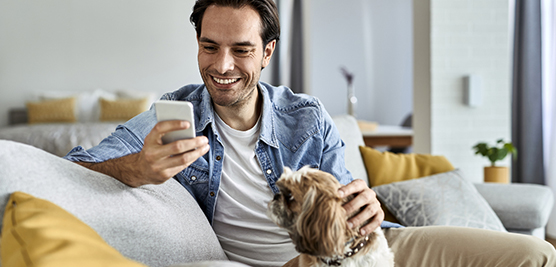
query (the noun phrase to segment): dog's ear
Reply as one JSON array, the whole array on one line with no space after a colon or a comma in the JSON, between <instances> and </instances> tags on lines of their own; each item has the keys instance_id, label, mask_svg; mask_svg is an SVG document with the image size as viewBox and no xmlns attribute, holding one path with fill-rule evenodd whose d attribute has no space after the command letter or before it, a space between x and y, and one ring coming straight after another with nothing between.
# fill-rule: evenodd
<instances>
[{"instance_id":1,"label":"dog's ear","mask_svg":"<svg viewBox=\"0 0 556 267\"><path fill-rule=\"evenodd\" d=\"M335 194L327 194L322 191L317 190L317 184L313 184L305 195L302 206L302 211L299 216L297 222L297 231L296 236L291 236L299 252L315 256L326 256L343 254L347 222L345 211L342 206L340 198Z\"/></svg>"},{"instance_id":2,"label":"dog's ear","mask_svg":"<svg viewBox=\"0 0 556 267\"><path fill-rule=\"evenodd\" d=\"M293 173L291 169L289 167L285 166L283 170L283 172L282 176L288 176L292 174Z\"/></svg>"}]
</instances>

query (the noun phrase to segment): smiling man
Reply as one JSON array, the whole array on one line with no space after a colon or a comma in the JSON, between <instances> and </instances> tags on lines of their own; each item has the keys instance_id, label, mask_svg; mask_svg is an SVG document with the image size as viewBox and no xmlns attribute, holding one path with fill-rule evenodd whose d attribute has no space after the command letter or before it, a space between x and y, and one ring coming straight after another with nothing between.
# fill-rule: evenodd
<instances>
[{"instance_id":1,"label":"smiling man","mask_svg":"<svg viewBox=\"0 0 556 267\"><path fill-rule=\"evenodd\" d=\"M295 93L285 87L276 87L259 81L261 72L269 63L279 39L280 31L277 10L273 0L198 0L190 18L197 31L199 68L204 84L188 85L163 96L164 100L189 101L194 105L196 137L167 144L162 143L161 137L169 132L193 127L188 122L180 121L157 122L154 109L145 112L118 127L113 134L91 149L75 148L65 157L86 167L109 175L132 187L148 184L159 184L173 178L180 182L195 198L212 226L230 260L242 262L252 266L281 266L298 255L286 231L275 225L266 215L267 204L279 191L275 183L286 166L295 170L307 165L331 173L344 185L339 192L344 195L356 194L355 198L344 206L348 213L359 211L358 215L348 220L351 225L358 226L369 220L360 230L365 235L382 225L384 229L391 225L382 222L384 215L374 192L361 180L354 180L345 166L344 145L331 118L317 98ZM509 234L463 229L421 227L423 228L393 228L384 230L395 255L398 266L515 266L553 266L554 249L539 240Z\"/></svg>"},{"instance_id":2,"label":"smiling man","mask_svg":"<svg viewBox=\"0 0 556 267\"><path fill-rule=\"evenodd\" d=\"M201 0L196 3L190 19L196 28L198 45L198 65L204 84L187 86L163 96L164 100L189 101L194 105L197 138L177 141L164 145L160 139L165 133L190 127L189 123L181 121L156 122L154 109L143 113L118 127L116 131L97 146L85 151L80 146L74 149L65 157L86 167L109 175L130 186L162 183L173 177L192 193L207 216L229 258L254 266L280 266L298 255L286 231L275 225L266 215L267 204L279 190L275 184L286 166L296 170L307 165L332 173L345 185L340 191L345 195L358 193L356 197L344 207L349 212L360 210L359 215L349 220L353 226L369 221L360 231L369 233L381 224L383 214L375 194L362 180L353 180L344 163L344 145L330 117L318 99L310 96L294 94L289 88L272 86L259 81L261 72L269 63L279 38L280 31L277 10L273 0Z\"/></svg>"},{"instance_id":3,"label":"smiling man","mask_svg":"<svg viewBox=\"0 0 556 267\"><path fill-rule=\"evenodd\" d=\"M218 115L231 127L238 130L246 130L251 128L259 118L261 102L258 86L261 70L268 65L276 44L276 38L263 45L261 34L261 22L258 12L247 6L238 9L213 5L207 8L203 16L202 29L198 38L199 47L198 60L200 72L207 90L212 98L213 106Z\"/></svg>"}]
</instances>

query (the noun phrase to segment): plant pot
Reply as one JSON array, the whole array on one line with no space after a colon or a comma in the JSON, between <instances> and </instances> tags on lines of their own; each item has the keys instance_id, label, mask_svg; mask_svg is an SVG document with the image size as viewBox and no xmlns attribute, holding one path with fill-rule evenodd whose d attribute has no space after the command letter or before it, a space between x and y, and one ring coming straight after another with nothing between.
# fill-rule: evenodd
<instances>
[{"instance_id":1,"label":"plant pot","mask_svg":"<svg viewBox=\"0 0 556 267\"><path fill-rule=\"evenodd\" d=\"M509 168L507 167L490 166L488 167L484 167L484 180L485 182L498 183L509 183Z\"/></svg>"}]
</instances>

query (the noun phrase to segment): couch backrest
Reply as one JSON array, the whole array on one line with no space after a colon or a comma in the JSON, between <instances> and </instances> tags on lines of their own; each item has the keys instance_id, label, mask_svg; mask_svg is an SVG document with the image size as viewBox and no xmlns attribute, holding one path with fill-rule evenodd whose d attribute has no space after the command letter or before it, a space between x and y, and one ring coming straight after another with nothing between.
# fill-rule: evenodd
<instances>
[{"instance_id":1,"label":"couch backrest","mask_svg":"<svg viewBox=\"0 0 556 267\"><path fill-rule=\"evenodd\" d=\"M352 174L355 179L363 179L368 185L368 178L364 163L361 154L359 150L359 146L365 146L364 141L356 119L352 116L348 115L340 115L332 117L332 118L339 131L340 135L346 146L345 155L346 167Z\"/></svg>"},{"instance_id":2,"label":"couch backrest","mask_svg":"<svg viewBox=\"0 0 556 267\"><path fill-rule=\"evenodd\" d=\"M173 178L160 185L147 185L136 188L130 188L111 177L87 169L76 164L36 148L11 141L0 140L0 216L4 214L4 208L11 193L21 191L42 199L48 200L69 212L91 227L110 245L127 257L150 266L168 266L181 263L212 260L228 260L205 216L189 192Z\"/></svg>"}]
</instances>

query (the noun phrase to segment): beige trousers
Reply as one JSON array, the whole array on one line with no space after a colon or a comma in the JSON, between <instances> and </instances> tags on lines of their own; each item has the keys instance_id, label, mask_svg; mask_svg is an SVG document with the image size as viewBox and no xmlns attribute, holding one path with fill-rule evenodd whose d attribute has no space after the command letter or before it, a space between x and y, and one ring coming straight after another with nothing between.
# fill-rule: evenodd
<instances>
[{"instance_id":1,"label":"beige trousers","mask_svg":"<svg viewBox=\"0 0 556 267\"><path fill-rule=\"evenodd\" d=\"M471 228L442 226L429 226L425 227L412 227L383 229L388 243L395 255L395 267L528 267L547 266L552 267L556 266L556 250L551 244L539 238L532 236ZM299 266L299 256L287 262L283 267Z\"/></svg>"},{"instance_id":2,"label":"beige trousers","mask_svg":"<svg viewBox=\"0 0 556 267\"><path fill-rule=\"evenodd\" d=\"M471 228L440 226L432 226L428 227L413 227L384 229L385 235L391 248L395 255L395 267L439 267L444 266L455 267L459 266L476 267L551 266L556 266L556 251L552 245L542 239L532 236Z\"/></svg>"}]
</instances>

